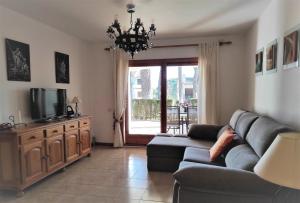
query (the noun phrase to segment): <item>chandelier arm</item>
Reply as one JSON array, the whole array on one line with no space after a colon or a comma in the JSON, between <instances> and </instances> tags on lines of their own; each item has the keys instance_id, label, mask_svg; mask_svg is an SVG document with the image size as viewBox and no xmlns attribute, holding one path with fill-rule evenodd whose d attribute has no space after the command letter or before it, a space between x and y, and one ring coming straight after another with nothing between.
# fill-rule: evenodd
<instances>
[{"instance_id":1,"label":"chandelier arm","mask_svg":"<svg viewBox=\"0 0 300 203\"><path fill-rule=\"evenodd\" d=\"M119 26L118 28L117 26L116 30L118 31L120 37L121 34L122 36L122 32Z\"/></svg>"},{"instance_id":2,"label":"chandelier arm","mask_svg":"<svg viewBox=\"0 0 300 203\"><path fill-rule=\"evenodd\" d=\"M150 40L155 34L156 29L153 23L149 28L149 31L145 30L145 28L140 18L136 18L136 22L133 22L133 17L132 13L134 13L134 5L130 5L128 4L127 6L128 10L127 10L130 15L130 27L128 30L124 30L122 31L120 24L116 19L113 24L108 28L107 33L111 39L115 39L114 40L115 47L122 49L126 52L130 54L133 58L134 54L152 47L152 43Z\"/></svg>"}]
</instances>

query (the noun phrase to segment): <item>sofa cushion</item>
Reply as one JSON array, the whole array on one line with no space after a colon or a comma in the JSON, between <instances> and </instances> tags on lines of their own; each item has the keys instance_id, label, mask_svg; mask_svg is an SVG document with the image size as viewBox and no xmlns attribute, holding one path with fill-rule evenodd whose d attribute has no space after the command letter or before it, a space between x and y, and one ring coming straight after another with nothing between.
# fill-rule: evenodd
<instances>
[{"instance_id":1,"label":"sofa cushion","mask_svg":"<svg viewBox=\"0 0 300 203\"><path fill-rule=\"evenodd\" d=\"M186 147L194 147L208 149L215 143L211 141L209 141L192 139L188 137L166 137L156 136L158 137L154 137L150 143L148 143L147 148L147 155L150 156L167 157L182 158Z\"/></svg>"},{"instance_id":2,"label":"sofa cushion","mask_svg":"<svg viewBox=\"0 0 300 203\"><path fill-rule=\"evenodd\" d=\"M291 131L291 129L287 126L279 123L268 117L259 117L253 124L250 129L248 135L246 136L246 140L249 144L254 150L259 157L263 157L262 156L271 144L278 134L284 132Z\"/></svg>"},{"instance_id":3,"label":"sofa cushion","mask_svg":"<svg viewBox=\"0 0 300 203\"><path fill-rule=\"evenodd\" d=\"M229 143L223 151L221 156L224 158L231 149L237 146L245 143L245 141L239 136L235 134L234 138L233 138L232 142Z\"/></svg>"},{"instance_id":4,"label":"sofa cushion","mask_svg":"<svg viewBox=\"0 0 300 203\"><path fill-rule=\"evenodd\" d=\"M259 159L259 158L255 152L246 144L242 144L231 149L226 156L225 161L227 167L236 169L240 169L249 171L253 171L254 166L255 166Z\"/></svg>"},{"instance_id":5,"label":"sofa cushion","mask_svg":"<svg viewBox=\"0 0 300 203\"><path fill-rule=\"evenodd\" d=\"M245 139L248 132L250 128L253 123L259 116L257 114L250 112L244 112L239 118L236 124L235 129L234 129L237 134L238 135L243 139Z\"/></svg>"},{"instance_id":6,"label":"sofa cushion","mask_svg":"<svg viewBox=\"0 0 300 203\"><path fill-rule=\"evenodd\" d=\"M203 164L194 162L186 161L181 161L179 165L178 170L189 167L198 166L203 166L201 165Z\"/></svg>"},{"instance_id":7,"label":"sofa cushion","mask_svg":"<svg viewBox=\"0 0 300 203\"><path fill-rule=\"evenodd\" d=\"M211 141L200 140L194 139L187 137L178 137L174 136L176 137L154 137L148 145L164 145L173 146L192 147L204 148L209 149L215 143Z\"/></svg>"},{"instance_id":8,"label":"sofa cushion","mask_svg":"<svg viewBox=\"0 0 300 203\"><path fill-rule=\"evenodd\" d=\"M211 161L210 158L209 150L205 149L198 148L192 147L187 147L184 154L183 161L187 161L191 162L202 163L213 165L219 165L224 166L225 164L224 159L223 159L219 157L214 161Z\"/></svg>"},{"instance_id":9,"label":"sofa cushion","mask_svg":"<svg viewBox=\"0 0 300 203\"><path fill-rule=\"evenodd\" d=\"M236 124L239 118L242 114L246 112L247 111L242 110L238 109L240 110L236 110L233 114L229 122L229 124L234 130L236 126Z\"/></svg>"}]
</instances>

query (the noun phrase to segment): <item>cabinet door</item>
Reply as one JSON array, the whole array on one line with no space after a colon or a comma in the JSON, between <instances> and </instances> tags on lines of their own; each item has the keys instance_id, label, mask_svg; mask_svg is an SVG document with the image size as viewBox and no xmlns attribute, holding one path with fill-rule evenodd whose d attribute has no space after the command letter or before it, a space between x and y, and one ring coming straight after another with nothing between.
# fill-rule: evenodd
<instances>
[{"instance_id":1,"label":"cabinet door","mask_svg":"<svg viewBox=\"0 0 300 203\"><path fill-rule=\"evenodd\" d=\"M31 143L26 144L22 146L22 150L21 154L22 160L22 174L24 183L28 183L33 182L44 176L46 172L45 161L46 161L45 152L44 142L41 140L42 141L38 141Z\"/></svg>"},{"instance_id":2,"label":"cabinet door","mask_svg":"<svg viewBox=\"0 0 300 203\"><path fill-rule=\"evenodd\" d=\"M91 137L90 128L88 127L86 128L81 128L80 131L80 147L81 155L85 155L90 153L91 151Z\"/></svg>"},{"instance_id":3,"label":"cabinet door","mask_svg":"<svg viewBox=\"0 0 300 203\"><path fill-rule=\"evenodd\" d=\"M59 135L49 138L48 137L46 141L47 157L47 168L48 172L50 172L64 165L64 159L65 155L64 150L64 140L63 135Z\"/></svg>"},{"instance_id":4,"label":"cabinet door","mask_svg":"<svg viewBox=\"0 0 300 203\"><path fill-rule=\"evenodd\" d=\"M74 160L78 159L79 155L80 155L79 150L79 134L78 130L73 130L75 131L70 131L65 134L65 138L66 160L68 162L74 161Z\"/></svg>"}]
</instances>

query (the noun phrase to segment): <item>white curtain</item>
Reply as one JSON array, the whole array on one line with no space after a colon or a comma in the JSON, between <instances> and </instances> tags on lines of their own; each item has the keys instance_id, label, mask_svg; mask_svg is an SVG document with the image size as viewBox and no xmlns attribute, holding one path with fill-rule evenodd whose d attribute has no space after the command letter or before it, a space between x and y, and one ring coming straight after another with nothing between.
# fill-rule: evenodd
<instances>
[{"instance_id":1,"label":"white curtain","mask_svg":"<svg viewBox=\"0 0 300 203\"><path fill-rule=\"evenodd\" d=\"M198 101L198 119L201 124L218 124L219 120L218 118L219 108L218 102L219 100L218 96L219 94L219 41L211 41L209 42L204 42L199 44L199 52L198 63L200 70L200 86L198 94L200 98Z\"/></svg>"},{"instance_id":2,"label":"white curtain","mask_svg":"<svg viewBox=\"0 0 300 203\"><path fill-rule=\"evenodd\" d=\"M125 117L126 101L127 94L128 74L128 58L126 54L122 51L117 49L118 50L114 50L113 56L114 64L114 95L115 101L114 122L114 127L115 125L114 134L114 147L123 147L124 144L123 139L123 130L121 124L122 120L124 122Z\"/></svg>"}]
</instances>

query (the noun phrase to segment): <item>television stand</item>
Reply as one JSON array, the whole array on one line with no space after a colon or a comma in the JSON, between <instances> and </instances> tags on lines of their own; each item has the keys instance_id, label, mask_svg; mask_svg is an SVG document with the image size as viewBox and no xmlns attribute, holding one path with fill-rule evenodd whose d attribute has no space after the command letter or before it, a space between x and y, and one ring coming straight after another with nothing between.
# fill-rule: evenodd
<instances>
[{"instance_id":1,"label":"television stand","mask_svg":"<svg viewBox=\"0 0 300 203\"><path fill-rule=\"evenodd\" d=\"M92 150L91 145L91 116L82 116L73 119L63 120L61 121L55 120L49 123L31 123L26 126L18 128L13 128L6 130L0 131L0 145L1 153L6 156L0 156L0 166L6 166L1 168L0 173L0 189L14 189L19 195L23 194L24 189L54 173L59 170L63 169L70 164L86 156L90 155Z\"/></svg>"}]
</instances>

